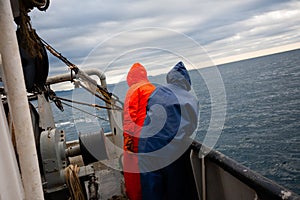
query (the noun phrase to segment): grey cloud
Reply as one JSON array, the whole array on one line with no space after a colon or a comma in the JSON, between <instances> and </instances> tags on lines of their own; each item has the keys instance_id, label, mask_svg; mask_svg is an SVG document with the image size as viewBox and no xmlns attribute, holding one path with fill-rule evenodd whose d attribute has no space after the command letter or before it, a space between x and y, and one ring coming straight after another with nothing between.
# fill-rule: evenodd
<instances>
[{"instance_id":1,"label":"grey cloud","mask_svg":"<svg viewBox=\"0 0 300 200\"><path fill-rule=\"evenodd\" d=\"M297 35L299 35L299 11L296 17L285 16L285 18L279 16L278 19L272 19L268 18L269 13L275 13L281 14L281 11L297 11L299 8L299 3L291 1L290 3L282 4L282 2L275 5L271 5L267 7L265 12L262 12L262 9L258 12L251 15L242 20L237 20L232 24L221 26L217 28L213 29L209 29L209 34L205 35L204 33L202 36L203 40L208 42L204 44L210 49L211 54L218 54L225 56L230 56L237 49L239 49L239 53L245 53L250 50L258 50L262 49L276 46L276 44L287 44L299 41L299 36L297 40ZM290 37L289 40L286 36L287 41L278 41L278 37L285 39L284 35L293 32L294 37ZM236 35L240 35L242 39L235 41L230 42L229 38ZM252 19L261 16L260 20L256 21ZM255 45L259 42L260 46ZM251 48L254 46L257 48L255 49ZM223 54L219 53L223 51ZM266 42L271 41L273 42Z\"/></svg>"},{"instance_id":2,"label":"grey cloud","mask_svg":"<svg viewBox=\"0 0 300 200\"><path fill-rule=\"evenodd\" d=\"M76 64L91 65L97 65L107 66L120 55L119 65L126 66L130 65L131 59L141 59L143 55L146 63L157 64L156 59L174 59L174 56L167 56L167 52L155 51L149 51L134 57L130 52L125 53L128 57L124 56L124 50L134 49L149 45L156 46L169 43L173 45L172 48L178 48L182 51L189 52L192 61L199 53L188 48L196 48L184 44L185 40L180 40L174 35L167 35L156 33L139 32L145 37L142 43L132 35L121 38L110 43L106 43L113 36L124 31L132 30L142 27L162 27L180 32L191 38L204 47L212 57L229 56L238 53L243 53L252 48L256 50L273 47L277 37L283 39L277 43L285 44L299 41L299 32L300 17L292 20L276 20L271 21L263 14L283 10L288 11L300 9L300 3L296 1L268 0L264 1L258 0L249 0L241 1L233 0L227 1L223 0L209 1L196 0L178 1L166 0L158 1L110 0L95 1L89 0L84 1L74 0L69 5L64 1L52 1L49 10L45 13L34 11L31 15L33 26L42 37L56 48L66 57ZM60 68L61 64L51 57L50 61L53 68ZM257 22L255 17L262 16L262 21ZM97 48L97 53L93 54L93 48ZM173 61L165 61L168 66ZM263 38L269 38L268 42ZM287 15L285 19L290 19ZM90 63L86 62L88 58Z\"/></svg>"}]
</instances>

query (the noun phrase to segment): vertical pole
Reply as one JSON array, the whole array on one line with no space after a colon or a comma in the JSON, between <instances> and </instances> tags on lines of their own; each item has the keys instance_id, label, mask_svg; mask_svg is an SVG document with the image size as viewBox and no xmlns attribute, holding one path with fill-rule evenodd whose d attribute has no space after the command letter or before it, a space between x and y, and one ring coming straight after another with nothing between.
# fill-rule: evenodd
<instances>
[{"instance_id":1,"label":"vertical pole","mask_svg":"<svg viewBox=\"0 0 300 200\"><path fill-rule=\"evenodd\" d=\"M7 124L7 121L2 103L0 100L0 139L1 137L0 144L0 150L1 154L0 161L0 178L1 176L0 183L1 187L0 188L0 199L14 199L18 200L20 199L24 199L24 193L22 185L18 167L13 147L12 142Z\"/></svg>"},{"instance_id":2,"label":"vertical pole","mask_svg":"<svg viewBox=\"0 0 300 200\"><path fill-rule=\"evenodd\" d=\"M201 176L202 185L201 183L202 187L202 199L205 200L206 200L206 176L205 161L205 155L201 155L201 171L202 177Z\"/></svg>"},{"instance_id":3,"label":"vertical pole","mask_svg":"<svg viewBox=\"0 0 300 200\"><path fill-rule=\"evenodd\" d=\"M9 0L0 0L0 50L2 58L3 70L3 79L8 98L9 107L14 126L16 140L20 166L22 176L23 186L25 194L25 199L30 200L34 199L36 200L40 200L44 199L43 195L42 186L37 156L32 125L27 96L19 52L13 19L11 6Z\"/></svg>"}]
</instances>

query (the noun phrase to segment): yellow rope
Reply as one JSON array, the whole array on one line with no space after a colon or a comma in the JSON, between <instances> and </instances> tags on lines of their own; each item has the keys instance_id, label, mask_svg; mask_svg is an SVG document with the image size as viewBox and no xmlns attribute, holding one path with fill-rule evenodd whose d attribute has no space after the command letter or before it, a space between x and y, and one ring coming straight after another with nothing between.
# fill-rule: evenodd
<instances>
[{"instance_id":1,"label":"yellow rope","mask_svg":"<svg viewBox=\"0 0 300 200\"><path fill-rule=\"evenodd\" d=\"M85 200L85 198L80 182L78 175L80 169L81 168L76 165L70 165L66 168L65 169L65 176L67 185L71 196L69 199L74 200Z\"/></svg>"}]
</instances>

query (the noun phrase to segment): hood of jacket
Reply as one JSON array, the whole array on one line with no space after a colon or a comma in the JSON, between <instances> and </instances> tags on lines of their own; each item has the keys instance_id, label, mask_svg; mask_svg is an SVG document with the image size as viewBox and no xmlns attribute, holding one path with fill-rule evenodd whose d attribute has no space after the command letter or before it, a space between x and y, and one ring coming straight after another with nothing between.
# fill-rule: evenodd
<instances>
[{"instance_id":1,"label":"hood of jacket","mask_svg":"<svg viewBox=\"0 0 300 200\"><path fill-rule=\"evenodd\" d=\"M180 61L175 65L167 75L166 79L168 84L173 84L186 90L189 91L191 90L191 80L187 70L184 65L182 61Z\"/></svg>"},{"instance_id":2,"label":"hood of jacket","mask_svg":"<svg viewBox=\"0 0 300 200\"><path fill-rule=\"evenodd\" d=\"M148 83L147 73L146 68L145 70L144 66L139 63L134 63L130 69L127 76L127 83L129 87L135 84L143 81L147 81Z\"/></svg>"}]
</instances>

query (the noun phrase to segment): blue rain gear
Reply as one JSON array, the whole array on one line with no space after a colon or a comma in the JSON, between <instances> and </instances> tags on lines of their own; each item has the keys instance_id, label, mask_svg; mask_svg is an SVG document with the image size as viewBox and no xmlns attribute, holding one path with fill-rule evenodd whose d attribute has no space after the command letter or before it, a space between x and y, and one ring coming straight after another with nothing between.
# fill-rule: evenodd
<instances>
[{"instance_id":1,"label":"blue rain gear","mask_svg":"<svg viewBox=\"0 0 300 200\"><path fill-rule=\"evenodd\" d=\"M192 141L190 138L197 126L198 112L198 102L194 96L188 92L191 88L191 81L187 70L181 61L167 74L167 86L158 86L151 95L148 101L146 117L142 131L140 136L138 149L139 155L139 165L141 173L142 195L142 199L153 199L157 200L162 199L185 199L194 193L188 190L194 188L194 184L188 185L192 182L186 174L190 171L189 153L188 149Z\"/></svg>"}]
</instances>

